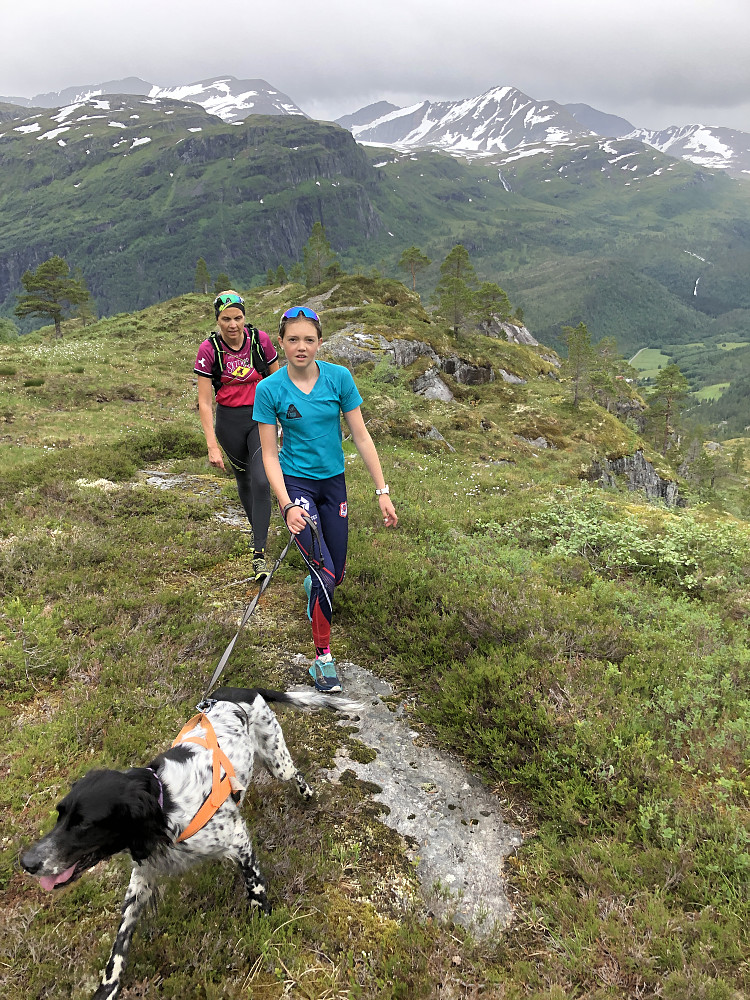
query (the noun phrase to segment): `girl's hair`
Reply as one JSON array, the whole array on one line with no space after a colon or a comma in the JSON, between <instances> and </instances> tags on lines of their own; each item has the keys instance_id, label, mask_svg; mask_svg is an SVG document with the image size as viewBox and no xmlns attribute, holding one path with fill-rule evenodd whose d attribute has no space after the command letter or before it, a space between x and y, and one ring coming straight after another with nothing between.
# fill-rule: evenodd
<instances>
[{"instance_id":1,"label":"girl's hair","mask_svg":"<svg viewBox=\"0 0 750 1000\"><path fill-rule=\"evenodd\" d=\"M286 329L288 323L300 319L307 319L315 325L319 339L322 338L322 328L320 320L317 314L311 308L302 306L303 307L292 307L283 314L279 322L279 337L283 339Z\"/></svg>"}]
</instances>

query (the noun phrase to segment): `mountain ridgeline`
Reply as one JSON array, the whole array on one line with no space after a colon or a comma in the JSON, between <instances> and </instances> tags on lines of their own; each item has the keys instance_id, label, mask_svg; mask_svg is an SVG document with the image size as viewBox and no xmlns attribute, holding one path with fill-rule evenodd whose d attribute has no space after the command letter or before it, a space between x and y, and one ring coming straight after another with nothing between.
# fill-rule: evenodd
<instances>
[{"instance_id":1,"label":"mountain ridgeline","mask_svg":"<svg viewBox=\"0 0 750 1000\"><path fill-rule=\"evenodd\" d=\"M457 242L468 248L479 280L501 284L540 341L559 345L563 327L586 323L594 340L612 336L628 358L642 347L660 347L668 357L690 344L704 353L690 380L695 391L726 383L726 364L736 364L737 378L750 370L750 191L741 171L742 135L737 133L729 156L719 155L718 131L693 127L645 135L625 121L584 106L536 102L512 88L498 88L473 100L401 109L382 101L335 123L316 122L264 82L227 79L164 90L136 80L39 96L36 106L0 105L0 315L12 316L23 273L56 253L84 274L100 315L132 310L192 290L197 259L204 258L212 276L224 273L243 288L263 281L268 270L297 263L314 224L321 221L345 271L373 269L395 277L402 250L417 244L434 263L419 275L419 290L427 300L438 279L439 263ZM722 378L711 378L712 357L721 361ZM274 112L240 118L248 109ZM731 363L719 353L731 344ZM109 93L119 83L130 93Z\"/></svg>"},{"instance_id":2,"label":"mountain ridgeline","mask_svg":"<svg viewBox=\"0 0 750 1000\"><path fill-rule=\"evenodd\" d=\"M37 112L19 128L8 127L0 139L0 167L4 181L0 202L0 300L9 305L19 288L21 275L55 252L82 269L101 312L110 313L145 305L190 289L197 258L204 255L212 269L244 278L263 272L267 266L297 259L315 221L321 220L337 249L369 239L383 226L365 190L375 175L364 152L343 129L297 117L252 116L242 125L228 125L192 103L124 95L105 99L94 98L61 111Z\"/></svg>"}]
</instances>

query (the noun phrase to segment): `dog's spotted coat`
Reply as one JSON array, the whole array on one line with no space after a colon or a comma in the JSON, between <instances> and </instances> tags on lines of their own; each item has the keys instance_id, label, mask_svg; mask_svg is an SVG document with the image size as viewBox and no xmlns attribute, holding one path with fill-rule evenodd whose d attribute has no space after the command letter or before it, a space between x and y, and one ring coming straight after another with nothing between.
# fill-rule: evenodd
<instances>
[{"instance_id":1,"label":"dog's spotted coat","mask_svg":"<svg viewBox=\"0 0 750 1000\"><path fill-rule=\"evenodd\" d=\"M118 995L136 920L153 895L159 876L181 873L198 862L214 858L231 858L240 866L251 906L269 913L266 882L259 869L247 828L232 797L228 798L203 828L182 843L174 843L208 796L212 783L212 752L189 742L170 749L146 766L127 771L97 770L85 774L58 805L58 820L53 830L23 854L20 864L49 891L71 883L93 865L122 851L130 852L134 865L123 905L120 925L102 980L93 1000L113 1000ZM259 689L223 688L215 693L206 709L220 746L232 763L242 799L251 778L256 753L273 777L286 781L293 780L303 800L309 800L313 792L291 759L278 721L266 702L288 703L299 708L327 708L354 713L359 706L340 697L311 692L285 693ZM189 735L205 735L199 724Z\"/></svg>"}]
</instances>

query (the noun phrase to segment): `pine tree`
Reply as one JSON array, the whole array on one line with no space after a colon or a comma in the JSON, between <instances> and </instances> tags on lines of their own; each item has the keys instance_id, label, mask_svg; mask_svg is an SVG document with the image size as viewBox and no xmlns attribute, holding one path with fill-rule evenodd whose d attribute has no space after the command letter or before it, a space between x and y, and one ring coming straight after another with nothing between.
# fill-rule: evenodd
<instances>
[{"instance_id":1,"label":"pine tree","mask_svg":"<svg viewBox=\"0 0 750 1000\"><path fill-rule=\"evenodd\" d=\"M266 285L271 286L275 285L276 281L276 274L275 270L271 267L267 268L266 281Z\"/></svg>"},{"instance_id":2,"label":"pine tree","mask_svg":"<svg viewBox=\"0 0 750 1000\"><path fill-rule=\"evenodd\" d=\"M275 283L278 285L283 285L287 283L287 277L286 272L283 265L279 264L276 271L275 278Z\"/></svg>"},{"instance_id":3,"label":"pine tree","mask_svg":"<svg viewBox=\"0 0 750 1000\"><path fill-rule=\"evenodd\" d=\"M563 340L569 352L561 368L561 373L572 380L574 389L573 406L577 410L581 396L588 387L593 366L594 355L591 344L590 335L585 323L581 322L576 328L568 326L563 328Z\"/></svg>"},{"instance_id":4,"label":"pine tree","mask_svg":"<svg viewBox=\"0 0 750 1000\"><path fill-rule=\"evenodd\" d=\"M214 286L214 294L216 295L232 287L232 285L229 276L224 272L220 272L216 278Z\"/></svg>"},{"instance_id":5,"label":"pine tree","mask_svg":"<svg viewBox=\"0 0 750 1000\"><path fill-rule=\"evenodd\" d=\"M670 438L676 433L683 402L687 398L690 387L688 381L677 365L671 363L660 370L655 380L654 387L649 397L649 421L652 427L662 454L665 455L668 449Z\"/></svg>"},{"instance_id":6,"label":"pine tree","mask_svg":"<svg viewBox=\"0 0 750 1000\"><path fill-rule=\"evenodd\" d=\"M303 250L305 282L308 288L314 287L323 281L327 269L335 260L336 256L326 236L324 226L319 222L315 222L310 236Z\"/></svg>"},{"instance_id":7,"label":"pine tree","mask_svg":"<svg viewBox=\"0 0 750 1000\"><path fill-rule=\"evenodd\" d=\"M207 296L209 290L211 280L208 268L204 258L200 257L197 262L194 280L194 290Z\"/></svg>"},{"instance_id":8,"label":"pine tree","mask_svg":"<svg viewBox=\"0 0 750 1000\"><path fill-rule=\"evenodd\" d=\"M404 250L398 263L398 267L402 270L408 271L411 274L413 283L413 290L416 291L416 275L426 268L431 264L431 260L417 246L412 246Z\"/></svg>"},{"instance_id":9,"label":"pine tree","mask_svg":"<svg viewBox=\"0 0 750 1000\"><path fill-rule=\"evenodd\" d=\"M478 322L487 324L491 323L494 316L499 316L501 320L509 319L512 312L508 296L500 286L491 282L483 282L476 293L475 301Z\"/></svg>"},{"instance_id":10,"label":"pine tree","mask_svg":"<svg viewBox=\"0 0 750 1000\"><path fill-rule=\"evenodd\" d=\"M17 296L19 302L14 312L21 318L29 315L48 317L54 322L56 339L62 336L62 320L72 307L85 303L91 296L84 282L70 275L69 266L65 260L57 255L40 264L34 272L26 270L21 279L27 294Z\"/></svg>"},{"instance_id":11,"label":"pine tree","mask_svg":"<svg viewBox=\"0 0 750 1000\"><path fill-rule=\"evenodd\" d=\"M437 306L440 313L451 325L455 334L459 333L461 324L474 312L474 288L476 284L476 278L473 266L470 261L468 252L462 244L455 245L440 266L440 277L433 296L433 300Z\"/></svg>"}]
</instances>

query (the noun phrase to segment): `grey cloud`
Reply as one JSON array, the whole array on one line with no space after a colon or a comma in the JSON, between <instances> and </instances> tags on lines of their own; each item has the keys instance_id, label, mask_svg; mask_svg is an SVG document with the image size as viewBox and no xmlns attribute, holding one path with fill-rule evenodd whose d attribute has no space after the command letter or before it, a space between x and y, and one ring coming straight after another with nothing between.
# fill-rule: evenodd
<instances>
[{"instance_id":1,"label":"grey cloud","mask_svg":"<svg viewBox=\"0 0 750 1000\"><path fill-rule=\"evenodd\" d=\"M745 56L750 30L750 4L745 0L593 0L525 0L521 5L504 0L410 0L387 0L361 7L342 0L285 0L284 4L249 5L245 0L226 0L208 21L205 0L183 0L178 8L143 0L129 0L128 4L83 0L64 8L55 0L31 0L3 14L4 36L15 39L0 66L0 93L24 96L133 75L164 86L226 74L241 78L263 77L315 116L332 118L382 98L404 106L417 101L468 98L495 86L513 85L536 99L587 103L647 128L687 122L687 118L749 130L750 60Z\"/></svg>"}]
</instances>

